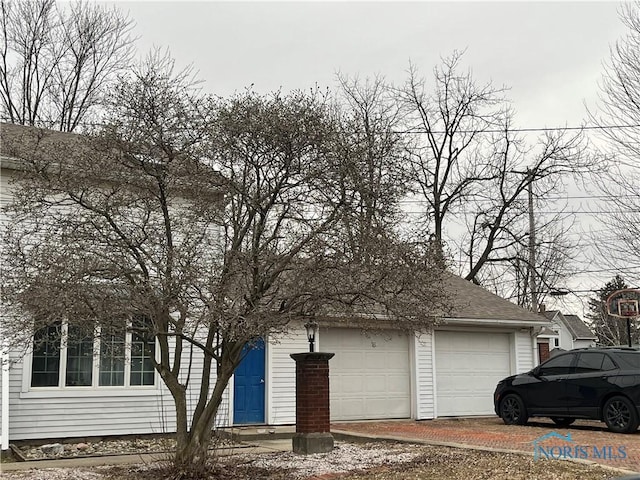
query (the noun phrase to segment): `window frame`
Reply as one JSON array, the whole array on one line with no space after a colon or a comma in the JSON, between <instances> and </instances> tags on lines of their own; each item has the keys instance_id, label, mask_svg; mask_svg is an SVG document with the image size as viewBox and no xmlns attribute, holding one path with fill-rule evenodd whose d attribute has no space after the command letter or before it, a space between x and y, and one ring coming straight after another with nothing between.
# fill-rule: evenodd
<instances>
[{"instance_id":1,"label":"window frame","mask_svg":"<svg viewBox=\"0 0 640 480\"><path fill-rule=\"evenodd\" d=\"M560 376L572 375L575 371L575 366L577 361L578 355L574 352L567 352L556 356L552 357L537 367L536 375L541 377ZM567 372L557 373L553 372L545 374L545 369L552 368L560 368L558 367L549 367L548 364L553 363L562 359L566 359L567 357L572 359L569 365L565 367L569 370Z\"/></svg>"},{"instance_id":2,"label":"window frame","mask_svg":"<svg viewBox=\"0 0 640 480\"><path fill-rule=\"evenodd\" d=\"M124 385L99 385L101 348L100 333L101 327L97 326L93 339L92 380L91 385L83 386L66 386L67 365L68 321L62 320L60 339L60 352L58 378L58 384L54 386L32 386L32 377L34 346L33 336L29 347L23 360L22 388L20 394L20 398L40 398L74 396L78 394L92 396L103 396L107 391L111 395L119 393L123 396L148 395L151 391L160 390L161 384L157 371L153 368L153 385L139 385L131 384L131 358L132 332L129 328L132 322L127 322L125 336L125 358ZM155 360L159 362L159 348L157 338L154 338L154 346Z\"/></svg>"}]
</instances>

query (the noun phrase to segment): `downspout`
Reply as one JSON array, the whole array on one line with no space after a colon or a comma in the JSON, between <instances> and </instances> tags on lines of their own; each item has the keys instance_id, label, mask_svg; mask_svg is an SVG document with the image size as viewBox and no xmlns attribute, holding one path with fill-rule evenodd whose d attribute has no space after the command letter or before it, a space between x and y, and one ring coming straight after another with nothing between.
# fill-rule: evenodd
<instances>
[{"instance_id":1,"label":"downspout","mask_svg":"<svg viewBox=\"0 0 640 480\"><path fill-rule=\"evenodd\" d=\"M1 373L1 403L0 401L1 419L0 450L4 451L9 449L9 354L8 341L4 336L2 331L0 328L0 335L1 349L0 353Z\"/></svg>"},{"instance_id":2,"label":"downspout","mask_svg":"<svg viewBox=\"0 0 640 480\"><path fill-rule=\"evenodd\" d=\"M531 327L532 347L532 361L533 367L536 367L540 362L538 358L537 336L541 333L543 327Z\"/></svg>"}]
</instances>

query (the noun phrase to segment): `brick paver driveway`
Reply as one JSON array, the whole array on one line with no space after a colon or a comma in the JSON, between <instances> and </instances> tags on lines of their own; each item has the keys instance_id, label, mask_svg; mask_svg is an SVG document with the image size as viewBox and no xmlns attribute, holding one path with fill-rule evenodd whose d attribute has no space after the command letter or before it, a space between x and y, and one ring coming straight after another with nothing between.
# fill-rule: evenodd
<instances>
[{"instance_id":1,"label":"brick paver driveway","mask_svg":"<svg viewBox=\"0 0 640 480\"><path fill-rule=\"evenodd\" d=\"M579 421L567 428L559 428L548 419L534 419L525 426L505 426L500 418L469 418L414 421L349 422L332 424L332 431L409 439L416 439L423 442L446 443L475 447L491 448L525 452L533 456L535 447L534 443L542 436L555 432L565 437L570 434L571 442L552 435L536 443L543 448L537 453L544 458L545 452L555 458L559 456L572 456L614 467L640 472L640 430L633 434L617 434L607 431L603 423L587 421Z\"/></svg>"}]
</instances>

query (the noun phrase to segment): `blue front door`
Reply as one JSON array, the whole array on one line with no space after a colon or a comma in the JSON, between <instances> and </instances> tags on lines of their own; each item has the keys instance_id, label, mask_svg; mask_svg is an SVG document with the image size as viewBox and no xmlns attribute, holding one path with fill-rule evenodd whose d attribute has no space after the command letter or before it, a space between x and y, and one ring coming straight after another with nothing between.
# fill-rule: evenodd
<instances>
[{"instance_id":1,"label":"blue front door","mask_svg":"<svg viewBox=\"0 0 640 480\"><path fill-rule=\"evenodd\" d=\"M234 424L261 424L265 422L265 347L263 339L254 344L245 346L242 354L244 358L236 370L234 378Z\"/></svg>"}]
</instances>

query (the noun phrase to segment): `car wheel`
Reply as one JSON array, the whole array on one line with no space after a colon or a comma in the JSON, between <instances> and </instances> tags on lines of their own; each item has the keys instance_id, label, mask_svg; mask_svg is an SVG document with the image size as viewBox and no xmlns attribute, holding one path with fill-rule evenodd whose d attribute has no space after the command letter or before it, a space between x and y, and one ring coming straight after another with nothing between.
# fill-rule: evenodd
<instances>
[{"instance_id":1,"label":"car wheel","mask_svg":"<svg viewBox=\"0 0 640 480\"><path fill-rule=\"evenodd\" d=\"M575 418L561 417L551 417L552 420L557 426L566 427L574 423L575 422Z\"/></svg>"},{"instance_id":2,"label":"car wheel","mask_svg":"<svg viewBox=\"0 0 640 480\"><path fill-rule=\"evenodd\" d=\"M637 411L635 407L627 398L620 396L610 398L605 404L603 411L603 418L609 430L618 433L632 433L636 431L639 424Z\"/></svg>"},{"instance_id":3,"label":"car wheel","mask_svg":"<svg viewBox=\"0 0 640 480\"><path fill-rule=\"evenodd\" d=\"M528 418L525 406L521 398L515 394L508 394L500 401L500 415L506 425L523 425L527 423Z\"/></svg>"}]
</instances>

